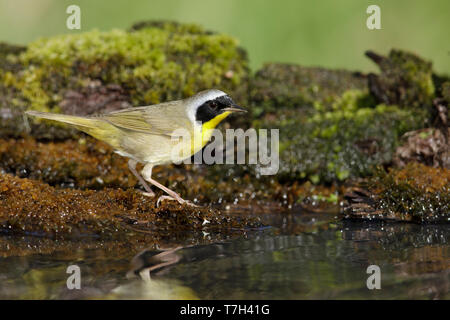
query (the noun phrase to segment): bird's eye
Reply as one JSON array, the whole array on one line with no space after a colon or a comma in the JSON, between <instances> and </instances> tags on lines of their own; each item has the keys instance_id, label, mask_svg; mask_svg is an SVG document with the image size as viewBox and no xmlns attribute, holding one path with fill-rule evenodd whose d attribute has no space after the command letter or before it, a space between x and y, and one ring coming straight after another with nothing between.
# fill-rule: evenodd
<instances>
[{"instance_id":1,"label":"bird's eye","mask_svg":"<svg viewBox=\"0 0 450 320\"><path fill-rule=\"evenodd\" d=\"M216 111L218 107L218 106L217 102L214 101L210 103L210 108L214 111Z\"/></svg>"}]
</instances>

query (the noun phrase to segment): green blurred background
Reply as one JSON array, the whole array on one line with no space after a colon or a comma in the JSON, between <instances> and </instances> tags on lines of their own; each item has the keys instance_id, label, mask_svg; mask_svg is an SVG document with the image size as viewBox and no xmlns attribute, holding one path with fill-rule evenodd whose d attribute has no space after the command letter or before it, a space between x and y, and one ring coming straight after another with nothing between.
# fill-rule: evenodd
<instances>
[{"instance_id":1,"label":"green blurred background","mask_svg":"<svg viewBox=\"0 0 450 320\"><path fill-rule=\"evenodd\" d=\"M448 35L450 28L450 0L415 1L399 0L394 1L382 0L346 0L342 1L330 0L311 1L291 0L264 1L260 0L121 0L114 1L108 0L83 1L69 0L0 0L0 41L25 44L40 37L75 32L66 28L66 7L72 3L81 6L81 32L93 29L108 30L115 28L127 28L136 21L151 19L166 19L200 24L211 30L227 33L239 39L241 45L248 51L252 69L258 68L265 62L291 62L300 64L368 71L376 70L375 66L363 55L364 50L371 49L386 54L391 47L414 51L425 58L433 61L435 69L441 73L450 73L450 43ZM368 30L366 26L367 13L366 8L371 4L378 4L381 9L381 30Z\"/></svg>"}]
</instances>

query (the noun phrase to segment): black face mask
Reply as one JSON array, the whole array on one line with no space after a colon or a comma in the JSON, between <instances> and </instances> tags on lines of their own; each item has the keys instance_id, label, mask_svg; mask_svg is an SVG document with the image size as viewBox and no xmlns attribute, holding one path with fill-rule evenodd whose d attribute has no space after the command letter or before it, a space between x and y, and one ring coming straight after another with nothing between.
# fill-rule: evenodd
<instances>
[{"instance_id":1,"label":"black face mask","mask_svg":"<svg viewBox=\"0 0 450 320\"><path fill-rule=\"evenodd\" d=\"M212 100L209 100L204 103L197 109L196 116L196 121L199 121L203 123L207 122L214 118L218 115L224 112L223 108L229 107L236 104L228 95L224 95Z\"/></svg>"}]
</instances>

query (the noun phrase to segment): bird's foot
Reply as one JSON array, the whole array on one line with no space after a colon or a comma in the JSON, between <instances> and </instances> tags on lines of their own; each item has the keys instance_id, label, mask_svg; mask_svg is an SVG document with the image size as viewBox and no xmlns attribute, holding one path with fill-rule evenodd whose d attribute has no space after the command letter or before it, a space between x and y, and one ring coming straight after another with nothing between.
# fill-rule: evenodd
<instances>
[{"instance_id":1,"label":"bird's foot","mask_svg":"<svg viewBox=\"0 0 450 320\"><path fill-rule=\"evenodd\" d=\"M199 207L198 206L190 201L182 199L181 197L177 198L171 197L173 196L163 195L158 198L156 205L156 207L159 207L160 203L165 200L176 201L177 201L181 204L186 204L190 206L197 207Z\"/></svg>"}]
</instances>

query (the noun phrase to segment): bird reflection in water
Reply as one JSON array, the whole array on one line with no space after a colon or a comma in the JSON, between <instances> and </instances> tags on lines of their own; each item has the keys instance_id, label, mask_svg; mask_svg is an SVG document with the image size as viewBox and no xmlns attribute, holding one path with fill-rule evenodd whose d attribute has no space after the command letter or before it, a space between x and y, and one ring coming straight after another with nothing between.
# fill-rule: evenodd
<instances>
[{"instance_id":1,"label":"bird reflection in water","mask_svg":"<svg viewBox=\"0 0 450 320\"><path fill-rule=\"evenodd\" d=\"M179 262L182 256L177 253L177 251L183 248L182 246L178 246L178 247L166 249L162 249L163 251L159 253L155 254L155 250L147 249L141 252L134 257L131 262L131 270L127 274L127 278L132 278L138 276L145 281L151 281L151 273L157 270L162 271L162 269L175 264Z\"/></svg>"}]
</instances>

